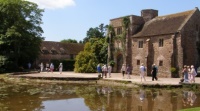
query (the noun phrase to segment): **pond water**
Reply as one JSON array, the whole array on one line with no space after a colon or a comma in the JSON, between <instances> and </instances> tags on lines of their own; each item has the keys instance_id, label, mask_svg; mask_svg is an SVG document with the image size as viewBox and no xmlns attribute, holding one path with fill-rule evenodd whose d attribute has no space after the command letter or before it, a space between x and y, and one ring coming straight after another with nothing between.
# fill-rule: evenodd
<instances>
[{"instance_id":1,"label":"pond water","mask_svg":"<svg viewBox=\"0 0 200 111\"><path fill-rule=\"evenodd\" d=\"M200 107L200 95L198 92L186 89L171 89L173 90L163 89L132 88L118 87L104 86L88 84L67 84L45 83L32 83L32 85L25 83L17 83L13 84L4 82L0 82L0 111L176 111L180 109L191 108L196 107Z\"/></svg>"}]
</instances>

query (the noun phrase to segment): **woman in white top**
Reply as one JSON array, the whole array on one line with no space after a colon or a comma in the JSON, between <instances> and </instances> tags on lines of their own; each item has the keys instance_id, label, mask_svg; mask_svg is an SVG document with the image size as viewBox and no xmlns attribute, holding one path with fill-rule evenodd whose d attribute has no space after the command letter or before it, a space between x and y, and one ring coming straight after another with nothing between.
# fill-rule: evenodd
<instances>
[{"instance_id":1,"label":"woman in white top","mask_svg":"<svg viewBox=\"0 0 200 111\"><path fill-rule=\"evenodd\" d=\"M50 66L50 70L53 74L54 67L53 63L51 63Z\"/></svg>"},{"instance_id":2,"label":"woman in white top","mask_svg":"<svg viewBox=\"0 0 200 111\"><path fill-rule=\"evenodd\" d=\"M123 64L121 70L123 78L124 78L124 76L126 69L125 64Z\"/></svg>"},{"instance_id":3,"label":"woman in white top","mask_svg":"<svg viewBox=\"0 0 200 111\"><path fill-rule=\"evenodd\" d=\"M111 76L112 66L109 65L108 68L108 72L110 78Z\"/></svg>"},{"instance_id":4,"label":"woman in white top","mask_svg":"<svg viewBox=\"0 0 200 111\"><path fill-rule=\"evenodd\" d=\"M44 67L43 63L40 64L41 72L43 72Z\"/></svg>"},{"instance_id":5,"label":"woman in white top","mask_svg":"<svg viewBox=\"0 0 200 111\"><path fill-rule=\"evenodd\" d=\"M59 71L61 75L62 73L63 66L62 63L60 63L59 67Z\"/></svg>"},{"instance_id":6,"label":"woman in white top","mask_svg":"<svg viewBox=\"0 0 200 111\"><path fill-rule=\"evenodd\" d=\"M190 77L190 81L191 83L195 83L195 77L197 74L195 70L193 65L191 65Z\"/></svg>"},{"instance_id":7,"label":"woman in white top","mask_svg":"<svg viewBox=\"0 0 200 111\"><path fill-rule=\"evenodd\" d=\"M140 67L140 73L141 83L143 78L144 80L145 81L146 81L145 76L145 70L146 70L143 64L143 62Z\"/></svg>"}]
</instances>

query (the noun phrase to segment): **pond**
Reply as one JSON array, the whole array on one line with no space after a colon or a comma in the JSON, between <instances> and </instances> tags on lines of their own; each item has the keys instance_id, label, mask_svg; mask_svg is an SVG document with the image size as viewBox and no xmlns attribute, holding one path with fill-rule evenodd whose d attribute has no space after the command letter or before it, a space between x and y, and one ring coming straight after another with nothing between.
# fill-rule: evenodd
<instances>
[{"instance_id":1,"label":"pond","mask_svg":"<svg viewBox=\"0 0 200 111\"><path fill-rule=\"evenodd\" d=\"M12 83L10 82L0 81L0 111L176 111L182 109L197 107L200 107L200 93L187 89L188 88L182 89L165 89L143 88L131 88L111 86L105 86L94 84L62 84L47 82L48 83L28 82L30 83L25 82L15 83L17 82Z\"/></svg>"}]
</instances>

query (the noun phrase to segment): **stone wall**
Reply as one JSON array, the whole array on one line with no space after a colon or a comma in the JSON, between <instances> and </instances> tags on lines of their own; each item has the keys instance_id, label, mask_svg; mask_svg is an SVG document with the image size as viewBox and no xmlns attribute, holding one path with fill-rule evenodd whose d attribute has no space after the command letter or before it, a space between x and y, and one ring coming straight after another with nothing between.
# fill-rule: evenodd
<instances>
[{"instance_id":1,"label":"stone wall","mask_svg":"<svg viewBox=\"0 0 200 111\"><path fill-rule=\"evenodd\" d=\"M171 71L170 73L171 63L171 57L173 53L173 42L172 35L163 35L165 36L160 35L162 36L148 37L133 38L132 52L132 56L133 62L132 60L133 70L133 74L138 74L139 72L139 68L142 62L147 68L147 75L149 75L150 77L151 69L152 65L155 64L157 65L159 70L158 72L158 76L167 77L171 77ZM164 45L163 43L163 47L159 47L159 39L163 39ZM143 41L143 48L138 48L139 41ZM159 66L159 61L163 61L163 62L162 66ZM140 61L140 64L138 64L138 61Z\"/></svg>"}]
</instances>

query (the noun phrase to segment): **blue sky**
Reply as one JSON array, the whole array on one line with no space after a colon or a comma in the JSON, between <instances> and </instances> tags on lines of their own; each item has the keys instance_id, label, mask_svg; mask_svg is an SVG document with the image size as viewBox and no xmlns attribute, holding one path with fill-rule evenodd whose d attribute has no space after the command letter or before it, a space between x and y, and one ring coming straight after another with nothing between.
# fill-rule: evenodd
<instances>
[{"instance_id":1,"label":"blue sky","mask_svg":"<svg viewBox=\"0 0 200 111\"><path fill-rule=\"evenodd\" d=\"M199 0L27 0L36 3L40 6L38 7L45 9L45 11L42 18L43 22L42 27L44 32L42 37L45 37L45 41L60 41L64 39L74 39L78 41L83 40L86 36L87 31L92 27L93 28L97 27L102 23L106 25L109 24L109 20L115 18L128 15L136 15L141 16L141 10L146 9L155 9L159 11L159 16L164 15L181 12L194 9L196 7L200 8L200 4Z\"/></svg>"}]
</instances>

